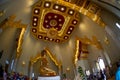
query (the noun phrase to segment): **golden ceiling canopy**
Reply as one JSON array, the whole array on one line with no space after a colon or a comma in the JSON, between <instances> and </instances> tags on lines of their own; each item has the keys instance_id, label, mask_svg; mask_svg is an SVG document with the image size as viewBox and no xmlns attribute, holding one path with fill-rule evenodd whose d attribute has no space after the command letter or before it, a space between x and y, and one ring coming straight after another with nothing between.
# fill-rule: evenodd
<instances>
[{"instance_id":1,"label":"golden ceiling canopy","mask_svg":"<svg viewBox=\"0 0 120 80\"><path fill-rule=\"evenodd\" d=\"M88 0L41 0L34 4L32 11L31 29L31 33L34 37L38 39L42 39L48 41L56 42L58 43L63 42L69 39L71 34L77 25L79 24L80 20L80 14L82 14L88 17L101 26L105 27L105 23L102 20L100 16L101 16L101 8L99 6L92 2Z\"/></svg>"},{"instance_id":2,"label":"golden ceiling canopy","mask_svg":"<svg viewBox=\"0 0 120 80\"><path fill-rule=\"evenodd\" d=\"M36 5L33 6L32 15L32 20L31 27L32 25L31 31L32 35L36 38L39 39L43 39L47 41L57 42L57 43L66 41L67 40L68 40L75 27L78 25L79 19L79 12L69 7L67 7L62 4L58 3L54 1L42 0L44 1L40 1L34 4Z\"/></svg>"}]
</instances>

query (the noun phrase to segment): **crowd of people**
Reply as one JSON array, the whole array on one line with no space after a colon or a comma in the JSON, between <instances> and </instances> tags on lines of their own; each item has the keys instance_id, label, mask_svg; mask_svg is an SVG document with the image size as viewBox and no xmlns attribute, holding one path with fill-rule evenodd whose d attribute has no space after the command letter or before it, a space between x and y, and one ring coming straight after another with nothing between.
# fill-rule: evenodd
<instances>
[{"instance_id":1,"label":"crowd of people","mask_svg":"<svg viewBox=\"0 0 120 80\"><path fill-rule=\"evenodd\" d=\"M28 80L28 77L19 73L13 72L9 74L7 72L3 67L4 66L0 65L0 80L15 80L19 79L20 80ZM103 70L101 70L95 74L89 74L91 75L87 76L87 80L107 80L112 77L112 73L111 75L110 73L110 69L107 65L106 68ZM120 80L120 62L115 63L117 64L117 68L116 72L113 76L115 76L115 80Z\"/></svg>"},{"instance_id":2,"label":"crowd of people","mask_svg":"<svg viewBox=\"0 0 120 80\"><path fill-rule=\"evenodd\" d=\"M0 80L29 80L27 76L22 74L22 73L13 72L9 73L7 71L0 63Z\"/></svg>"},{"instance_id":3,"label":"crowd of people","mask_svg":"<svg viewBox=\"0 0 120 80\"><path fill-rule=\"evenodd\" d=\"M104 70L100 70L100 71L94 74L90 74L87 78L87 80L107 80L108 76L107 78L105 71L104 73Z\"/></svg>"},{"instance_id":4,"label":"crowd of people","mask_svg":"<svg viewBox=\"0 0 120 80\"><path fill-rule=\"evenodd\" d=\"M116 72L114 73L116 74L112 74L112 72L108 66L105 66L107 67L103 70L101 70L95 74L90 74L87 78L87 80L107 80L111 78L113 75L115 77L114 80L120 80L120 62L116 62L117 68Z\"/></svg>"}]
</instances>

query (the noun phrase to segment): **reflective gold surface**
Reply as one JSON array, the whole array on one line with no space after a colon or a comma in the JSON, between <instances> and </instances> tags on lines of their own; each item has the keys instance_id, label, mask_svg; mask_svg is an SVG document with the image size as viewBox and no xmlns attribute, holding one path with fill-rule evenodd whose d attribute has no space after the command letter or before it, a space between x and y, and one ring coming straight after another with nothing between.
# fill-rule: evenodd
<instances>
[{"instance_id":1,"label":"reflective gold surface","mask_svg":"<svg viewBox=\"0 0 120 80\"><path fill-rule=\"evenodd\" d=\"M68 29L72 26L74 28L76 28L74 27L79 25L77 25L80 21L80 14L82 14L88 17L101 26L104 27L106 26L104 22L102 21L101 16L101 7L94 3L88 0L80 0L73 2L75 1L66 2L68 1L60 0L43 0L45 1L40 1L34 4L32 12L32 20L31 25L32 23L31 33L34 37L38 39L42 39L47 41L58 42L56 43L63 42L69 39L72 33L73 29L72 30ZM54 37L49 37L47 32L52 28L56 29L57 33L57 36L56 33ZM62 19L61 21L63 21L62 24L56 19L60 19L60 16L64 18L65 20ZM49 13L53 13L51 15L47 16Z\"/></svg>"},{"instance_id":2,"label":"reflective gold surface","mask_svg":"<svg viewBox=\"0 0 120 80\"><path fill-rule=\"evenodd\" d=\"M22 28L18 42L17 53L17 57L20 57L22 49L23 38L26 28Z\"/></svg>"},{"instance_id":3,"label":"reflective gold surface","mask_svg":"<svg viewBox=\"0 0 120 80\"><path fill-rule=\"evenodd\" d=\"M77 37L76 40L76 46L74 58L74 62L75 66L78 60L87 59L89 51L88 53L87 45L88 47L88 45L92 45L97 46L95 47L101 50L102 50L102 47L100 43L96 37L94 36L92 36L92 39L90 39L85 36L86 37L82 38Z\"/></svg>"},{"instance_id":4,"label":"reflective gold surface","mask_svg":"<svg viewBox=\"0 0 120 80\"><path fill-rule=\"evenodd\" d=\"M95 22L101 26L104 27L107 25L104 23L104 21L102 20L100 15L101 15L101 7L94 3L90 1L90 3L89 0L77 0L77 1L74 0L69 2L66 2L64 0L58 0L58 3L64 4L65 6L67 6L73 9L84 15L87 16ZM81 5L79 4L80 1L84 3ZM53 0L53 1L56 1L56 0ZM89 4L87 2L89 2ZM85 6L87 6L87 8ZM75 1L75 2L74 1ZM78 2L77 2L78 1Z\"/></svg>"},{"instance_id":5,"label":"reflective gold surface","mask_svg":"<svg viewBox=\"0 0 120 80\"><path fill-rule=\"evenodd\" d=\"M48 63L49 65L47 58L47 54L46 50L44 50L41 52L40 65L40 76L56 76L57 75L55 71L49 68Z\"/></svg>"},{"instance_id":6,"label":"reflective gold surface","mask_svg":"<svg viewBox=\"0 0 120 80\"><path fill-rule=\"evenodd\" d=\"M14 21L16 17L17 16L14 15L10 16L2 27L4 28L8 27L21 28L22 29L19 37L17 49L16 56L17 59L21 54L22 48L23 38L27 25L26 24L22 24L21 21L22 20L16 21Z\"/></svg>"},{"instance_id":7,"label":"reflective gold surface","mask_svg":"<svg viewBox=\"0 0 120 80\"><path fill-rule=\"evenodd\" d=\"M56 72L48 67L48 62L46 58L46 56L49 56L50 58L55 64L58 68L60 71L61 69L61 64L62 66L61 61L58 61L56 57L57 56L55 56L50 52L48 48L46 48L43 50L47 53L45 54L47 55L43 56L39 53L34 57L31 57L30 62L31 62L31 66L39 60L43 62L39 63L41 64L40 68L41 66L40 71L41 76L55 76L56 74Z\"/></svg>"}]
</instances>

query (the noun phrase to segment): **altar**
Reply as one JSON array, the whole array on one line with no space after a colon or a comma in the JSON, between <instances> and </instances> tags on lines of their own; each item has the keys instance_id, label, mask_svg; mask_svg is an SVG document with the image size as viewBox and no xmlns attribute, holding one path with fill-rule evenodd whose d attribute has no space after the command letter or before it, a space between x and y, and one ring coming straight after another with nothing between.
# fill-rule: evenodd
<instances>
[{"instance_id":1,"label":"altar","mask_svg":"<svg viewBox=\"0 0 120 80\"><path fill-rule=\"evenodd\" d=\"M38 80L60 80L60 76L52 76L50 77L38 77Z\"/></svg>"}]
</instances>

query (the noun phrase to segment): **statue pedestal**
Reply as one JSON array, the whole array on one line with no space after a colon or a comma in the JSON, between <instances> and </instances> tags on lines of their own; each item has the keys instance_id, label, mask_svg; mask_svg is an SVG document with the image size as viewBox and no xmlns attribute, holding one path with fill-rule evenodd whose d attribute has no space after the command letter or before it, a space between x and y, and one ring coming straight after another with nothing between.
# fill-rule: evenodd
<instances>
[{"instance_id":1,"label":"statue pedestal","mask_svg":"<svg viewBox=\"0 0 120 80\"><path fill-rule=\"evenodd\" d=\"M51 77L38 77L38 80L60 80L60 76L53 76Z\"/></svg>"}]
</instances>

